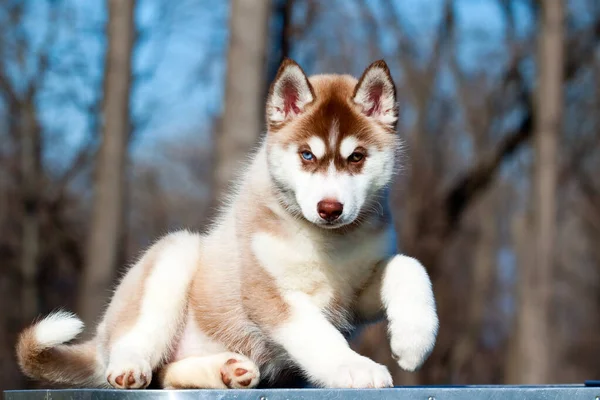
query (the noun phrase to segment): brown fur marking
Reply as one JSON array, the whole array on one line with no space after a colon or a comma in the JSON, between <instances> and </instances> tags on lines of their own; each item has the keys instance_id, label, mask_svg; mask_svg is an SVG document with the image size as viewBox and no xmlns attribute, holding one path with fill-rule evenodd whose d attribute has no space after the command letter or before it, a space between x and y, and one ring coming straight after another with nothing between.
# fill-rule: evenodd
<instances>
[{"instance_id":1,"label":"brown fur marking","mask_svg":"<svg viewBox=\"0 0 600 400\"><path fill-rule=\"evenodd\" d=\"M272 356L267 335L258 326L272 325L280 321L287 312L286 304L280 296L273 280L262 268L250 261L248 257L240 268L241 276L229 278L225 276L210 275L210 269L200 265L191 289L189 306L194 312L194 319L200 329L210 337L222 343L231 351L242 354L250 358L260 366L269 361ZM241 279L239 290L225 292L221 292L220 288L231 286L232 279Z\"/></svg>"}]
</instances>

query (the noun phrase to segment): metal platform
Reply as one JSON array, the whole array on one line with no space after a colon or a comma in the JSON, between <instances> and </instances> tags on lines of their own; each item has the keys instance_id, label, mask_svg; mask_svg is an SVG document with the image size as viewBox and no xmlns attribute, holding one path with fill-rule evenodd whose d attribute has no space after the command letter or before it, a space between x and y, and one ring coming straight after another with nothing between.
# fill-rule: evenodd
<instances>
[{"instance_id":1,"label":"metal platform","mask_svg":"<svg viewBox=\"0 0 600 400\"><path fill-rule=\"evenodd\" d=\"M372 400L392 399L403 400L461 400L490 399L523 400L527 399L542 400L600 400L600 387L592 387L581 385L540 386L448 386L402 387L386 389L341 390L323 389L269 389L231 390L134 390L130 391L86 389L82 390L28 390L4 391L4 400L197 400L220 399L255 400L290 400L294 399L309 400L339 399Z\"/></svg>"}]
</instances>

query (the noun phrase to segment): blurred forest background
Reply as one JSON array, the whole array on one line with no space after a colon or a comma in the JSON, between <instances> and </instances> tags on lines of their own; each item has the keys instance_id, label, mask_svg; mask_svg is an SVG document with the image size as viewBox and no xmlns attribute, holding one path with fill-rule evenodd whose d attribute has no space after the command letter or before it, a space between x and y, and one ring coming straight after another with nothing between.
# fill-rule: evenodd
<instances>
[{"instance_id":1,"label":"blurred forest background","mask_svg":"<svg viewBox=\"0 0 600 400\"><path fill-rule=\"evenodd\" d=\"M600 3L596 0L280 0L177 0L0 0L0 389L34 387L17 370L13 352L17 332L36 317L60 306L78 312L88 324L96 322L116 277L150 242L170 230L187 227L202 231L233 171L263 132L263 107L268 85L284 55L296 59L308 73L334 72L358 75L374 59L385 58L397 83L401 112L399 131L406 142L406 167L394 186L393 203L402 251L422 259L432 277L442 325L434 353L419 373L402 373L391 359L383 324L370 326L353 346L391 368L396 384L442 384L579 382L600 376L600 53Z\"/></svg>"}]
</instances>

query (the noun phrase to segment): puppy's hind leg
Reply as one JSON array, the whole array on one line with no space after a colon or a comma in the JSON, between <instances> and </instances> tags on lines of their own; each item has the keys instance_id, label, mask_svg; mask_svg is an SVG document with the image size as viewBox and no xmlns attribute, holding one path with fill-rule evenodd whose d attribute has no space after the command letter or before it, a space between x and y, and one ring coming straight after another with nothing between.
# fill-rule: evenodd
<instances>
[{"instance_id":1,"label":"puppy's hind leg","mask_svg":"<svg viewBox=\"0 0 600 400\"><path fill-rule=\"evenodd\" d=\"M119 290L128 284L126 276L115 294L115 298L119 297L118 301L113 300L105 321L108 339L107 348L109 356L106 374L107 381L115 388L129 389L144 388L150 383L152 374L170 354L184 322L189 289L199 262L201 239L199 235L182 231L167 236L155 244L132 269L129 274L138 276L139 282L134 282L133 286L137 286L138 294L129 296L128 289ZM123 330L123 324L128 326Z\"/></svg>"},{"instance_id":2,"label":"puppy's hind leg","mask_svg":"<svg viewBox=\"0 0 600 400\"><path fill-rule=\"evenodd\" d=\"M260 377L259 370L255 363L243 355L229 352L200 357L190 357L165 365L159 373L159 382L161 387L169 389L189 389L193 388L206 389L220 389L235 388L239 389L252 388L259 384Z\"/></svg>"}]
</instances>

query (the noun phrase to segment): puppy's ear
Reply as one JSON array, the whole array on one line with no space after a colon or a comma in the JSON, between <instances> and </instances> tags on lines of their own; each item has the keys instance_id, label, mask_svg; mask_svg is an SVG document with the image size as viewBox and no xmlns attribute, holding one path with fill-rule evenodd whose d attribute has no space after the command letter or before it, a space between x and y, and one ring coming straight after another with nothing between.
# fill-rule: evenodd
<instances>
[{"instance_id":1,"label":"puppy's ear","mask_svg":"<svg viewBox=\"0 0 600 400\"><path fill-rule=\"evenodd\" d=\"M391 128L395 128L398 118L398 109L396 101L396 89L387 64L382 59L371 64L364 72L356 86L354 91L353 98L354 103L360 106L363 114L370 118Z\"/></svg>"},{"instance_id":2,"label":"puppy's ear","mask_svg":"<svg viewBox=\"0 0 600 400\"><path fill-rule=\"evenodd\" d=\"M307 105L314 101L315 96L314 91L301 67L295 61L286 58L282 63L274 80L270 88L266 106L266 116L269 128L277 127L294 118L303 113Z\"/></svg>"}]
</instances>

